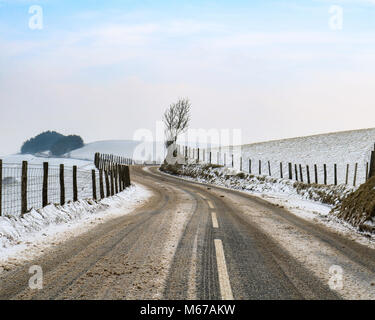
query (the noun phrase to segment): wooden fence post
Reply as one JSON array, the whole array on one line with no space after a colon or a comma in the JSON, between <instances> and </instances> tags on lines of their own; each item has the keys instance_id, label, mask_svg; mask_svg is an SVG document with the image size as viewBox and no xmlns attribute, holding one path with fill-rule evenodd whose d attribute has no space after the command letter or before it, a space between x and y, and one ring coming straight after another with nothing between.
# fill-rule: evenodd
<instances>
[{"instance_id":1,"label":"wooden fence post","mask_svg":"<svg viewBox=\"0 0 375 320\"><path fill-rule=\"evenodd\" d=\"M115 185L115 194L119 193L118 192L118 170L117 165L114 165L113 171L114 175Z\"/></svg>"},{"instance_id":2,"label":"wooden fence post","mask_svg":"<svg viewBox=\"0 0 375 320\"><path fill-rule=\"evenodd\" d=\"M77 177L77 166L73 166L73 201L77 201L78 199L78 194Z\"/></svg>"},{"instance_id":3,"label":"wooden fence post","mask_svg":"<svg viewBox=\"0 0 375 320\"><path fill-rule=\"evenodd\" d=\"M231 163L232 161L232 169L234 166L234 155L232 154L231 159L232 157Z\"/></svg>"},{"instance_id":4,"label":"wooden fence post","mask_svg":"<svg viewBox=\"0 0 375 320\"><path fill-rule=\"evenodd\" d=\"M123 191L122 178L122 165L117 165L118 177L118 184L119 192L122 192Z\"/></svg>"},{"instance_id":5,"label":"wooden fence post","mask_svg":"<svg viewBox=\"0 0 375 320\"><path fill-rule=\"evenodd\" d=\"M106 191L106 197L109 197L110 195L110 190L109 179L108 172L106 169L104 172L105 177Z\"/></svg>"},{"instance_id":6,"label":"wooden fence post","mask_svg":"<svg viewBox=\"0 0 375 320\"><path fill-rule=\"evenodd\" d=\"M292 170L292 163L289 162L288 165L289 175L289 179L292 180L293 179Z\"/></svg>"},{"instance_id":7,"label":"wooden fence post","mask_svg":"<svg viewBox=\"0 0 375 320\"><path fill-rule=\"evenodd\" d=\"M310 184L311 184L310 175L309 169L309 165L306 165L307 180L307 183Z\"/></svg>"},{"instance_id":8,"label":"wooden fence post","mask_svg":"<svg viewBox=\"0 0 375 320\"><path fill-rule=\"evenodd\" d=\"M261 175L262 171L261 160L259 160L259 169L258 167L259 171L259 175Z\"/></svg>"},{"instance_id":9,"label":"wooden fence post","mask_svg":"<svg viewBox=\"0 0 375 320\"><path fill-rule=\"evenodd\" d=\"M103 199L104 199L104 192L103 177L103 169L100 169L99 172L99 180L100 188L99 186L100 190L100 198Z\"/></svg>"},{"instance_id":10,"label":"wooden fence post","mask_svg":"<svg viewBox=\"0 0 375 320\"><path fill-rule=\"evenodd\" d=\"M109 172L110 176L110 181L111 189L110 193L111 191L110 195L113 196L114 194L115 189L114 184L113 170L112 165Z\"/></svg>"},{"instance_id":11,"label":"wooden fence post","mask_svg":"<svg viewBox=\"0 0 375 320\"><path fill-rule=\"evenodd\" d=\"M122 165L118 165L118 172L119 188L119 189L121 193L124 189L124 187L122 181Z\"/></svg>"},{"instance_id":12,"label":"wooden fence post","mask_svg":"<svg viewBox=\"0 0 375 320\"><path fill-rule=\"evenodd\" d=\"M357 173L358 163L355 163L354 177L353 180L353 186L356 186L356 181Z\"/></svg>"},{"instance_id":13,"label":"wooden fence post","mask_svg":"<svg viewBox=\"0 0 375 320\"><path fill-rule=\"evenodd\" d=\"M226 168L226 153L224 153L224 165Z\"/></svg>"},{"instance_id":14,"label":"wooden fence post","mask_svg":"<svg viewBox=\"0 0 375 320\"><path fill-rule=\"evenodd\" d=\"M300 177L300 181L303 182L303 171L302 166L303 165L299 164Z\"/></svg>"},{"instance_id":15,"label":"wooden fence post","mask_svg":"<svg viewBox=\"0 0 375 320\"><path fill-rule=\"evenodd\" d=\"M64 175L64 164L60 164L60 176L59 174L60 182L60 205L64 205L65 203L65 192Z\"/></svg>"},{"instance_id":16,"label":"wooden fence post","mask_svg":"<svg viewBox=\"0 0 375 320\"><path fill-rule=\"evenodd\" d=\"M346 173L345 184L348 185L348 181L349 169L349 164L347 164L346 169Z\"/></svg>"},{"instance_id":17,"label":"wooden fence post","mask_svg":"<svg viewBox=\"0 0 375 320\"><path fill-rule=\"evenodd\" d=\"M369 164L370 163L366 162L366 175L365 173L366 181L367 181L369 177Z\"/></svg>"},{"instance_id":18,"label":"wooden fence post","mask_svg":"<svg viewBox=\"0 0 375 320\"><path fill-rule=\"evenodd\" d=\"M48 202L48 162L43 162L43 178L42 195L42 207L43 207L47 206Z\"/></svg>"},{"instance_id":19,"label":"wooden fence post","mask_svg":"<svg viewBox=\"0 0 375 320\"><path fill-rule=\"evenodd\" d=\"M131 185L130 176L129 167L127 166L125 166L125 183L126 187L129 187Z\"/></svg>"},{"instance_id":20,"label":"wooden fence post","mask_svg":"<svg viewBox=\"0 0 375 320\"><path fill-rule=\"evenodd\" d=\"M123 165L122 168L122 172L121 177L123 186L123 190L126 189L126 181L125 176L126 172L125 174L125 169L126 165Z\"/></svg>"},{"instance_id":21,"label":"wooden fence post","mask_svg":"<svg viewBox=\"0 0 375 320\"><path fill-rule=\"evenodd\" d=\"M337 164L334 164L334 185L337 185Z\"/></svg>"},{"instance_id":22,"label":"wooden fence post","mask_svg":"<svg viewBox=\"0 0 375 320\"><path fill-rule=\"evenodd\" d=\"M97 200L96 189L96 176L94 168L92 171L92 185L93 199L96 200Z\"/></svg>"},{"instance_id":23,"label":"wooden fence post","mask_svg":"<svg viewBox=\"0 0 375 320\"><path fill-rule=\"evenodd\" d=\"M326 164L323 165L324 169L324 184L327 185L327 173Z\"/></svg>"},{"instance_id":24,"label":"wooden fence post","mask_svg":"<svg viewBox=\"0 0 375 320\"><path fill-rule=\"evenodd\" d=\"M23 160L22 165L21 186L21 213L22 215L26 213L27 211L27 180L28 162Z\"/></svg>"},{"instance_id":25,"label":"wooden fence post","mask_svg":"<svg viewBox=\"0 0 375 320\"><path fill-rule=\"evenodd\" d=\"M118 186L119 192L122 192L123 188L122 189L121 173L121 165L117 164L117 174Z\"/></svg>"},{"instance_id":26,"label":"wooden fence post","mask_svg":"<svg viewBox=\"0 0 375 320\"><path fill-rule=\"evenodd\" d=\"M295 171L295 180L298 181L299 181L298 178L298 173L297 164L294 165Z\"/></svg>"},{"instance_id":27,"label":"wooden fence post","mask_svg":"<svg viewBox=\"0 0 375 320\"><path fill-rule=\"evenodd\" d=\"M242 157L240 157L240 171L242 171Z\"/></svg>"},{"instance_id":28,"label":"wooden fence post","mask_svg":"<svg viewBox=\"0 0 375 320\"><path fill-rule=\"evenodd\" d=\"M318 175L317 166L318 165L314 164L314 168L315 178L315 183L318 184Z\"/></svg>"},{"instance_id":29,"label":"wooden fence post","mask_svg":"<svg viewBox=\"0 0 375 320\"><path fill-rule=\"evenodd\" d=\"M3 166L2 159L0 159L0 216L4 215L2 213L2 181L3 177L2 179Z\"/></svg>"},{"instance_id":30,"label":"wooden fence post","mask_svg":"<svg viewBox=\"0 0 375 320\"><path fill-rule=\"evenodd\" d=\"M122 169L123 173L122 174L123 185L123 189L126 189L127 185L126 187L126 165L124 165Z\"/></svg>"},{"instance_id":31,"label":"wooden fence post","mask_svg":"<svg viewBox=\"0 0 375 320\"><path fill-rule=\"evenodd\" d=\"M270 161L268 161L268 168L269 176L271 176L271 168Z\"/></svg>"},{"instance_id":32,"label":"wooden fence post","mask_svg":"<svg viewBox=\"0 0 375 320\"><path fill-rule=\"evenodd\" d=\"M99 153L95 153L94 158L94 164L96 168L99 168Z\"/></svg>"},{"instance_id":33,"label":"wooden fence post","mask_svg":"<svg viewBox=\"0 0 375 320\"><path fill-rule=\"evenodd\" d=\"M249 174L253 173L252 172L251 158L250 160L249 158Z\"/></svg>"},{"instance_id":34,"label":"wooden fence post","mask_svg":"<svg viewBox=\"0 0 375 320\"><path fill-rule=\"evenodd\" d=\"M210 150L209 155L209 164L213 163L212 162L212 153Z\"/></svg>"},{"instance_id":35,"label":"wooden fence post","mask_svg":"<svg viewBox=\"0 0 375 320\"><path fill-rule=\"evenodd\" d=\"M375 175L375 151L371 151L370 164L369 171L369 175L368 177L370 178Z\"/></svg>"},{"instance_id":36,"label":"wooden fence post","mask_svg":"<svg viewBox=\"0 0 375 320\"><path fill-rule=\"evenodd\" d=\"M281 161L280 164L280 178L283 179L283 166Z\"/></svg>"}]
</instances>

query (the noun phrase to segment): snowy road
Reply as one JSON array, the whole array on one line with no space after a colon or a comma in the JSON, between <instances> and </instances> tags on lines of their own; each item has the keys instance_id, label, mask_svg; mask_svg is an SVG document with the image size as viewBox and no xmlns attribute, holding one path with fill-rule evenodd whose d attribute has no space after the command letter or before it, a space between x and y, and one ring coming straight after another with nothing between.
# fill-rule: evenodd
<instances>
[{"instance_id":1,"label":"snowy road","mask_svg":"<svg viewBox=\"0 0 375 320\"><path fill-rule=\"evenodd\" d=\"M0 299L240 299L339 299L374 298L375 260L375 251L345 238L323 227L299 218L283 209L258 198L238 192L181 180L158 172L156 168L145 168L136 167L132 169L132 179L152 190L153 195L144 206L125 216L119 217L104 223L50 251L40 258L1 276ZM32 289L27 286L30 276L28 272L30 265L40 265L43 270L43 289Z\"/></svg>"}]
</instances>

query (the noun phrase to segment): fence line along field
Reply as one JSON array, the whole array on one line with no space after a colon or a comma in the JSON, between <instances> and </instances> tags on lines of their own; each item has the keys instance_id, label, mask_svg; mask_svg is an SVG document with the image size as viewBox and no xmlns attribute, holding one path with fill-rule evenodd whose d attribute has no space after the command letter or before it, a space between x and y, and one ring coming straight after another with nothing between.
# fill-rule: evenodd
<instances>
[{"instance_id":1,"label":"fence line along field","mask_svg":"<svg viewBox=\"0 0 375 320\"><path fill-rule=\"evenodd\" d=\"M374 150L375 136L375 128L357 130L278 140L237 146L206 149L195 149L180 147L180 152L187 153L188 157L207 163L220 164L257 175L267 175L277 178L290 178L290 162L292 179L305 182L328 184L339 184L358 185L365 182L370 170L371 151Z\"/></svg>"},{"instance_id":2,"label":"fence line along field","mask_svg":"<svg viewBox=\"0 0 375 320\"><path fill-rule=\"evenodd\" d=\"M17 215L24 214L32 208L36 209L41 208L50 203L58 204L62 205L71 201L76 201L80 199L101 199L115 194L123 190L130 185L130 179L128 165L132 163L132 160L110 155L106 155L96 154L94 165L86 163L82 163L80 168L73 164L74 160L68 164L64 164L56 165L56 159L50 162L36 163L29 163L23 160L22 164L18 163L4 163L0 159L0 215ZM64 163L69 163L66 159Z\"/></svg>"}]
</instances>

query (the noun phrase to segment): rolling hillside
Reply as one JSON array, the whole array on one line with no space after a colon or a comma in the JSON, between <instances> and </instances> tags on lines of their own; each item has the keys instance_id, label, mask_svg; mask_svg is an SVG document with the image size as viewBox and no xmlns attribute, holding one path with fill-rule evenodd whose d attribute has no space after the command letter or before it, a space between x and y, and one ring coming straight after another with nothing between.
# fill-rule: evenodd
<instances>
[{"instance_id":1,"label":"rolling hillside","mask_svg":"<svg viewBox=\"0 0 375 320\"><path fill-rule=\"evenodd\" d=\"M263 174L268 174L268 161L270 161L271 167L271 176L280 177L280 162L283 162L283 168L284 178L287 174L287 163L302 164L304 180L306 182L306 165L309 165L311 178L314 164L317 164L319 173L319 182L322 182L323 176L323 164L327 164L328 183L333 183L333 172L334 164L337 164L338 179L338 183L345 183L346 167L349 163L349 182L353 182L354 169L355 163L358 163L357 183L361 183L365 181L366 168L366 164L369 160L371 150L373 150L375 141L375 128L366 129L338 132L302 137L249 144L234 147L233 151L227 147L222 149L227 155L227 165L230 153L235 154L235 167L239 169L240 163L240 156L242 156L243 162L243 171L249 171L249 158L252 162L252 172L258 174L259 170L259 159L262 163L261 168Z\"/></svg>"}]
</instances>

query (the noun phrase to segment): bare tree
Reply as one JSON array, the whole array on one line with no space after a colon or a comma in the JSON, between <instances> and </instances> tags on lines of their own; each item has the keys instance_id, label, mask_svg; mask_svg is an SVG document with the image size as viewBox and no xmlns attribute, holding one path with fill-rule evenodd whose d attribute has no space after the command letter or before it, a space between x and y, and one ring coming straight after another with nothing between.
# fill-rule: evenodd
<instances>
[{"instance_id":1,"label":"bare tree","mask_svg":"<svg viewBox=\"0 0 375 320\"><path fill-rule=\"evenodd\" d=\"M180 99L175 103L171 104L164 114L163 121L165 125L166 141L166 147L168 147L172 144L175 143L179 135L185 131L188 127L190 119L190 115L191 105L189 99L185 98L186 99Z\"/></svg>"}]
</instances>

